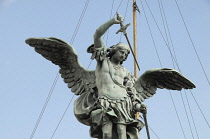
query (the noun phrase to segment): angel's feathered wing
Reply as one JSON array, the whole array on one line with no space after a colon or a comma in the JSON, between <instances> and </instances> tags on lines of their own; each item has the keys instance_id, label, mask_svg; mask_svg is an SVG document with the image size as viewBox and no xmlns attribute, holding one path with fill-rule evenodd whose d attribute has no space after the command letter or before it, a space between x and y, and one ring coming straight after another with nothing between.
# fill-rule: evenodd
<instances>
[{"instance_id":1,"label":"angel's feathered wing","mask_svg":"<svg viewBox=\"0 0 210 139\"><path fill-rule=\"evenodd\" d=\"M59 39L55 38L30 38L25 41L28 45L29 45L35 48L35 51L40 54L45 58L61 68L59 72L61 73L61 77L64 78L64 82L67 83L69 88L71 88L71 91L75 93L76 95L80 95L85 92L94 92L94 88L96 87L95 82L95 71L92 71L84 69L79 63L77 54L73 47L69 44Z\"/></svg>"},{"instance_id":2,"label":"angel's feathered wing","mask_svg":"<svg viewBox=\"0 0 210 139\"><path fill-rule=\"evenodd\" d=\"M177 90L188 89L192 89L196 87L192 82L177 71L173 69L162 68L160 69L152 69L147 71L142 75L141 75L135 83L134 86L135 87L137 92L144 98L142 99L147 99L153 96L156 92L157 88L164 89L164 88L170 90Z\"/></svg>"},{"instance_id":3,"label":"angel's feathered wing","mask_svg":"<svg viewBox=\"0 0 210 139\"><path fill-rule=\"evenodd\" d=\"M59 39L55 38L30 38L26 40L26 43L35 48L35 51L40 54L45 58L50 61L56 65L58 65L60 68L61 77L63 78L65 83L67 83L69 88L71 88L71 91L75 93L76 95L80 95L74 103L74 113L77 119L82 123L86 125L90 125L90 113L93 108L94 108L94 104L97 99L96 98L97 90L95 82L95 71L92 71L84 69L79 63L77 54L73 47L67 43Z\"/></svg>"}]
</instances>

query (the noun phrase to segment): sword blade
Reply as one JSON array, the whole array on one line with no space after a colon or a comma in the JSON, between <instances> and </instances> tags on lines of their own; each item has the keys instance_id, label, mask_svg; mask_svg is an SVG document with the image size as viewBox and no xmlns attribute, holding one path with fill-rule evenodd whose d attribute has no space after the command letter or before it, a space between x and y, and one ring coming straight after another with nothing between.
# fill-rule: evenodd
<instances>
[{"instance_id":1,"label":"sword blade","mask_svg":"<svg viewBox=\"0 0 210 139\"><path fill-rule=\"evenodd\" d=\"M133 56L136 64L140 72L140 67L135 56L132 48L130 42L128 38L127 33L124 33L124 37L125 36L131 50Z\"/></svg>"},{"instance_id":2,"label":"sword blade","mask_svg":"<svg viewBox=\"0 0 210 139\"><path fill-rule=\"evenodd\" d=\"M145 123L146 130L148 138L149 139L150 139L149 129L148 126L146 114L143 114L143 116Z\"/></svg>"}]
</instances>

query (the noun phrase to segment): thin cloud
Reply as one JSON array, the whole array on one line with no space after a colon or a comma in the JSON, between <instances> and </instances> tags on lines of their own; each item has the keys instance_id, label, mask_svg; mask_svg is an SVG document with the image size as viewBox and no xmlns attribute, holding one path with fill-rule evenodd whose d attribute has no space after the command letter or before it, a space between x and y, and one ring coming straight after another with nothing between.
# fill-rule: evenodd
<instances>
[{"instance_id":1,"label":"thin cloud","mask_svg":"<svg viewBox=\"0 0 210 139\"><path fill-rule=\"evenodd\" d=\"M7 6L11 4L17 0L0 0L0 6Z\"/></svg>"}]
</instances>

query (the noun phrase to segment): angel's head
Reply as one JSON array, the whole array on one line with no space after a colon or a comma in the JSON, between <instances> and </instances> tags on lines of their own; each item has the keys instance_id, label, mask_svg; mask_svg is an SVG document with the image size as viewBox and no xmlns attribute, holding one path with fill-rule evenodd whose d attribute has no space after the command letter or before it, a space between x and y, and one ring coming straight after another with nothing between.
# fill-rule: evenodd
<instances>
[{"instance_id":1,"label":"angel's head","mask_svg":"<svg viewBox=\"0 0 210 139\"><path fill-rule=\"evenodd\" d=\"M117 57L122 58L121 63L122 65L123 61L125 61L126 60L129 53L130 53L130 49L129 46L123 43L119 43L115 45L114 45L107 49L108 54L107 55L111 60L112 56L116 54ZM119 53L116 53L117 52Z\"/></svg>"}]
</instances>

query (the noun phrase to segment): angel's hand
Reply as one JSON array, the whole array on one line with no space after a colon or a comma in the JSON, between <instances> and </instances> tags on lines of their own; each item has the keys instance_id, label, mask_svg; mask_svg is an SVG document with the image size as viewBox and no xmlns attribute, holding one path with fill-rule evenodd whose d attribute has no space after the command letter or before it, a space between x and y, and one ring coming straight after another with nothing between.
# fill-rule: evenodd
<instances>
[{"instance_id":1,"label":"angel's hand","mask_svg":"<svg viewBox=\"0 0 210 139\"><path fill-rule=\"evenodd\" d=\"M148 113L147 112L147 106L145 104L141 103L140 112L144 114Z\"/></svg>"},{"instance_id":2,"label":"angel's hand","mask_svg":"<svg viewBox=\"0 0 210 139\"><path fill-rule=\"evenodd\" d=\"M114 17L114 24L119 24L124 21L124 18L118 13L116 13L116 17Z\"/></svg>"},{"instance_id":3,"label":"angel's hand","mask_svg":"<svg viewBox=\"0 0 210 139\"><path fill-rule=\"evenodd\" d=\"M148 113L147 112L147 106L145 104L141 103L137 103L134 107L134 109L136 112L140 112L144 114Z\"/></svg>"}]
</instances>

